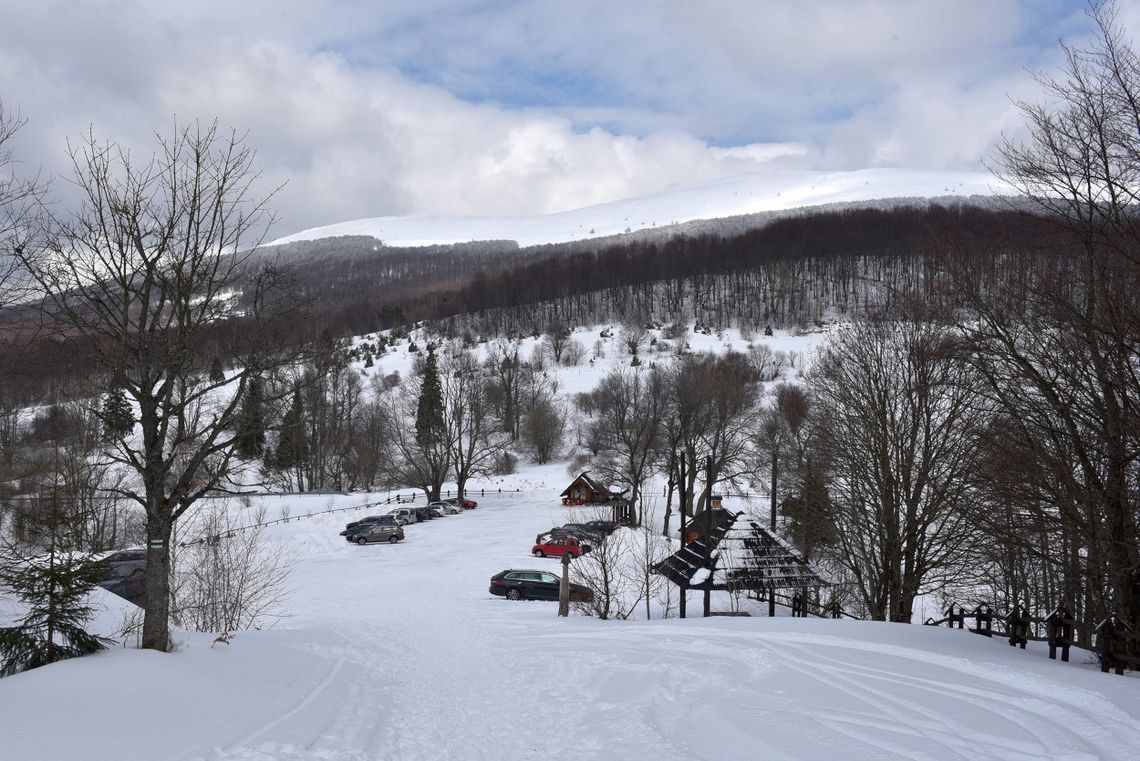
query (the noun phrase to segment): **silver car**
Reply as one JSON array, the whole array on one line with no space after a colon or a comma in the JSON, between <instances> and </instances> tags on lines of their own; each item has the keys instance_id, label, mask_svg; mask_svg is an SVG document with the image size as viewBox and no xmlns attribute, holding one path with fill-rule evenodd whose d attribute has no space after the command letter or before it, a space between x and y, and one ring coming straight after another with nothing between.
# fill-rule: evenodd
<instances>
[{"instance_id":1,"label":"silver car","mask_svg":"<svg viewBox=\"0 0 1140 761\"><path fill-rule=\"evenodd\" d=\"M394 516L400 525L405 525L417 522L417 518L413 509L405 507L397 507L389 511L388 514Z\"/></svg>"},{"instance_id":2,"label":"silver car","mask_svg":"<svg viewBox=\"0 0 1140 761\"><path fill-rule=\"evenodd\" d=\"M461 513L462 509L458 505L442 500L428 503L428 508L434 508L438 510L444 515L453 515Z\"/></svg>"}]
</instances>

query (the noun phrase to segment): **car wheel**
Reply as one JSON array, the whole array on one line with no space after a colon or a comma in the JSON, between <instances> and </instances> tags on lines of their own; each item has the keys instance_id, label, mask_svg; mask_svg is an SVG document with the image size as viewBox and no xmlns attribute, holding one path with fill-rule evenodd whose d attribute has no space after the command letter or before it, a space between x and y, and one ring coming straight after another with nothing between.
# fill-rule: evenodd
<instances>
[{"instance_id":1,"label":"car wheel","mask_svg":"<svg viewBox=\"0 0 1140 761\"><path fill-rule=\"evenodd\" d=\"M389 543L395 544L399 542L399 537L395 535L391 535L389 539Z\"/></svg>"},{"instance_id":2,"label":"car wheel","mask_svg":"<svg viewBox=\"0 0 1140 761\"><path fill-rule=\"evenodd\" d=\"M540 549L539 550L535 550L533 554L537 557L541 558L545 557L545 553Z\"/></svg>"},{"instance_id":3,"label":"car wheel","mask_svg":"<svg viewBox=\"0 0 1140 761\"><path fill-rule=\"evenodd\" d=\"M356 541L358 545L363 546L367 544L367 539L363 537L359 537Z\"/></svg>"},{"instance_id":4,"label":"car wheel","mask_svg":"<svg viewBox=\"0 0 1140 761\"><path fill-rule=\"evenodd\" d=\"M506 598L512 600L521 600L521 594L519 590L515 589L511 589L506 592Z\"/></svg>"}]
</instances>

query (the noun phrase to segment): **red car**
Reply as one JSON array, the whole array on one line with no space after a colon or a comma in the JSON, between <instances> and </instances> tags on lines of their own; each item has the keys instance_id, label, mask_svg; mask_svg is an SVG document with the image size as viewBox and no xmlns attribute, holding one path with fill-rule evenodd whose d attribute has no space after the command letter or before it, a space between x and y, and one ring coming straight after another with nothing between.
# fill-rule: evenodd
<instances>
[{"instance_id":1,"label":"red car","mask_svg":"<svg viewBox=\"0 0 1140 761\"><path fill-rule=\"evenodd\" d=\"M540 543L533 545L532 554L538 557L569 555L575 559L590 550L590 546L581 544L577 539L567 536L560 536L547 539Z\"/></svg>"},{"instance_id":2,"label":"red car","mask_svg":"<svg viewBox=\"0 0 1140 761\"><path fill-rule=\"evenodd\" d=\"M456 505L464 509L473 509L477 507L477 502L463 497L465 498L450 498L442 500L451 504Z\"/></svg>"}]
</instances>

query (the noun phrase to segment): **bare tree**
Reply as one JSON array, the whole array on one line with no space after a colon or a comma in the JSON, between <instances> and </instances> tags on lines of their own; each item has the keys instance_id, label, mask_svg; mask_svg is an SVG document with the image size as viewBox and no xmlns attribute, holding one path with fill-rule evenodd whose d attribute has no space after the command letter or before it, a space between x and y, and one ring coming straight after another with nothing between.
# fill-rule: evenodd
<instances>
[{"instance_id":1,"label":"bare tree","mask_svg":"<svg viewBox=\"0 0 1140 761\"><path fill-rule=\"evenodd\" d=\"M25 120L5 107L0 100L0 304L10 303L15 294L12 290L21 284L13 276L19 266L18 252L27 250L41 229L39 217L46 186L37 175L30 178L23 177L18 173L13 143L19 131L25 124Z\"/></svg>"},{"instance_id":2,"label":"bare tree","mask_svg":"<svg viewBox=\"0 0 1140 761\"><path fill-rule=\"evenodd\" d=\"M959 569L974 532L963 508L974 480L977 445L974 433L984 420L977 376L947 349L955 342L946 331L925 323L878 320L856 325L835 336L822 351L810 379L818 437L835 466L836 515L844 562L857 582L866 610L875 619L909 623L915 596L938 589Z\"/></svg>"},{"instance_id":3,"label":"bare tree","mask_svg":"<svg viewBox=\"0 0 1140 761\"><path fill-rule=\"evenodd\" d=\"M1012 554L1023 554L1064 577L1063 589L1037 593L1041 604L1065 604L1093 619L1114 611L1134 624L1140 624L1140 502L1136 476L1140 453L1140 379L1135 362L1140 345L1140 230L1135 221L1140 192L1140 57L1118 21L1115 3L1093 2L1088 11L1097 31L1085 48L1062 45L1066 60L1060 75L1037 75L1046 97L1042 103L1018 102L1027 125L1027 138L1002 142L996 174L1019 190L1032 207L1057 224L1053 235L1038 240L1043 250L1002 252L1002 256L972 272L959 267L955 302L970 309L960 326L971 338L971 358L987 380L990 398L1001 408L1003 423L988 454L996 477L990 497L1011 520L992 527Z\"/></svg>"},{"instance_id":4,"label":"bare tree","mask_svg":"<svg viewBox=\"0 0 1140 761\"><path fill-rule=\"evenodd\" d=\"M418 363L416 374L397 388L389 397L388 436L390 451L388 459L393 469L388 479L397 484L410 484L423 489L429 500L439 499L443 485L450 473L452 465L451 456L454 446L450 438L453 432L445 425L443 397L433 349L429 354L431 360Z\"/></svg>"},{"instance_id":5,"label":"bare tree","mask_svg":"<svg viewBox=\"0 0 1140 761\"><path fill-rule=\"evenodd\" d=\"M597 407L597 417L590 422L602 447L591 467L608 482L617 482L630 489L629 500L635 525L640 523L640 506L643 486L659 456L662 443L662 426L666 403L665 379L660 371L615 370L604 378L592 395Z\"/></svg>"},{"instance_id":6,"label":"bare tree","mask_svg":"<svg viewBox=\"0 0 1140 761\"><path fill-rule=\"evenodd\" d=\"M463 498L467 482L473 477L491 472L498 454L506 443L504 433L493 430L492 409L487 397L486 387L488 381L485 368L481 366L470 352L465 351L445 360L442 372L445 423L449 431L447 438L451 447L451 459L456 479L458 496Z\"/></svg>"},{"instance_id":7,"label":"bare tree","mask_svg":"<svg viewBox=\"0 0 1140 761\"><path fill-rule=\"evenodd\" d=\"M672 603L671 594L672 585L666 578L655 571L655 567L672 553L674 549L670 541L655 530L655 514L651 505L642 511L642 523L635 533L632 541L635 558L628 571L635 579L638 589L638 595L644 605L647 620L652 618L652 602L657 601L661 607L661 618L669 618Z\"/></svg>"},{"instance_id":8,"label":"bare tree","mask_svg":"<svg viewBox=\"0 0 1140 761\"><path fill-rule=\"evenodd\" d=\"M604 620L613 619L626 619L634 612L641 601L642 591L638 573L630 571L629 564L633 557L631 550L629 535L626 531L618 530L572 563L573 580L590 589L593 593L591 601L578 603L579 609L588 614Z\"/></svg>"},{"instance_id":9,"label":"bare tree","mask_svg":"<svg viewBox=\"0 0 1140 761\"><path fill-rule=\"evenodd\" d=\"M554 364L562 364L563 356L570 340L571 332L568 326L560 320L554 320L546 327L546 337L544 343L553 360Z\"/></svg>"},{"instance_id":10,"label":"bare tree","mask_svg":"<svg viewBox=\"0 0 1140 761\"><path fill-rule=\"evenodd\" d=\"M647 332L643 321L635 320L625 324L621 330L620 339L630 354L636 358L642 345L645 341Z\"/></svg>"},{"instance_id":11,"label":"bare tree","mask_svg":"<svg viewBox=\"0 0 1140 761\"><path fill-rule=\"evenodd\" d=\"M756 371L743 355L731 352L721 356L682 356L670 372L669 385L669 416L678 428L676 434L689 463L704 463L712 457L712 471L703 475L713 488L720 482L732 482L747 472L749 463L753 458L750 443L753 437L754 413L763 393ZM698 467L689 468L682 490L691 499L697 495L697 508L702 507L708 490L697 489ZM694 504L682 504L682 510L692 516Z\"/></svg>"},{"instance_id":12,"label":"bare tree","mask_svg":"<svg viewBox=\"0 0 1140 761\"><path fill-rule=\"evenodd\" d=\"M176 126L172 138L158 138L157 155L143 163L113 143L100 143L91 135L70 149L75 182L84 200L71 218L56 220L46 250L24 251L20 260L44 295L46 308L76 352L91 355L138 411L138 430L114 441L110 457L136 475L119 493L143 506L147 519L146 613L141 646L166 651L170 646L170 539L177 520L205 493L223 481L233 460L236 438L233 425L250 376L288 359L272 349L274 319L296 308L294 296L285 292L273 266L256 264L251 255L272 217L264 197L255 196L254 153L235 132L225 133L215 125ZM243 291L246 303L241 344L232 348L243 360L224 382L209 380L210 353L202 345L222 321L234 317L234 293Z\"/></svg>"},{"instance_id":13,"label":"bare tree","mask_svg":"<svg viewBox=\"0 0 1140 761\"><path fill-rule=\"evenodd\" d=\"M486 365L491 381L488 387L489 400L499 413L503 430L509 434L512 441L519 439L523 408L520 400L523 369L523 363L519 356L519 344L505 341L496 341L489 347Z\"/></svg>"},{"instance_id":14,"label":"bare tree","mask_svg":"<svg viewBox=\"0 0 1140 761\"><path fill-rule=\"evenodd\" d=\"M545 464L555 457L562 448L566 422L566 414L557 398L542 398L531 407L524 424L524 438L539 464Z\"/></svg>"}]
</instances>

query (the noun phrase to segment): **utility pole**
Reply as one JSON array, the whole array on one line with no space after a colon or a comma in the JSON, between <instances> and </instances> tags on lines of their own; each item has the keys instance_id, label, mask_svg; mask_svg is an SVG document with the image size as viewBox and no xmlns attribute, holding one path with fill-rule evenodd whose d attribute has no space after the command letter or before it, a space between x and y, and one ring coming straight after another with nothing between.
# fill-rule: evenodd
<instances>
[{"instance_id":1,"label":"utility pole","mask_svg":"<svg viewBox=\"0 0 1140 761\"><path fill-rule=\"evenodd\" d=\"M560 585L560 592L558 613L558 617L567 617L569 612L569 599L570 595L569 574L570 557L569 553L564 553L561 560L562 568L562 575Z\"/></svg>"},{"instance_id":2,"label":"utility pole","mask_svg":"<svg viewBox=\"0 0 1140 761\"><path fill-rule=\"evenodd\" d=\"M703 612L704 617L709 617L711 610L711 586L713 575L710 565L711 559L711 534L712 516L711 512L712 506L711 498L712 492L712 455L706 457L706 479L704 501L705 506L704 521L704 527L705 567L708 572L705 581Z\"/></svg>"},{"instance_id":3,"label":"utility pole","mask_svg":"<svg viewBox=\"0 0 1140 761\"><path fill-rule=\"evenodd\" d=\"M683 550L686 542L687 521L686 523L687 494L688 486L685 453L681 451L679 459L679 471L681 483L680 514L680 530L681 546ZM686 619L687 585L687 581L683 579L679 587L679 618Z\"/></svg>"}]
</instances>

